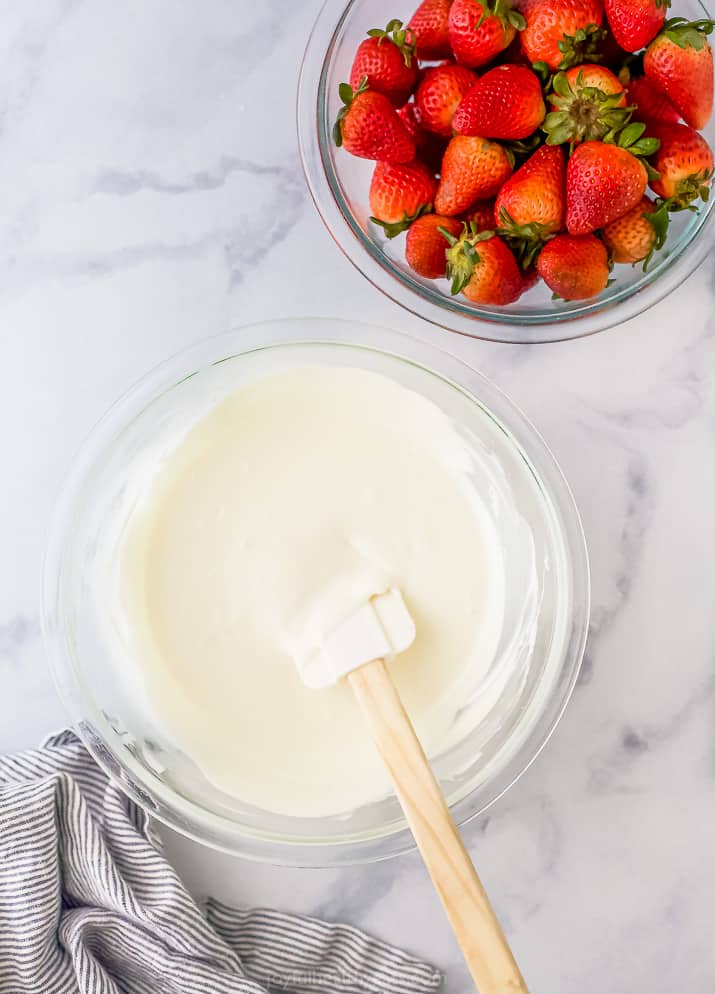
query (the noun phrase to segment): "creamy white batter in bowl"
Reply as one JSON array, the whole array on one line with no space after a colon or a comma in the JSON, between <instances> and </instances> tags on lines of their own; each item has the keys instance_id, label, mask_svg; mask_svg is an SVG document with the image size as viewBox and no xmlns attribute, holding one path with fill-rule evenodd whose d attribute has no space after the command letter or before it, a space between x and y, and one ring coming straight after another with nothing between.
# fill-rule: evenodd
<instances>
[{"instance_id":1,"label":"creamy white batter in bowl","mask_svg":"<svg viewBox=\"0 0 715 994\"><path fill-rule=\"evenodd\" d=\"M351 594L379 583L400 585L417 619L418 639L393 670L459 823L482 811L527 768L552 732L574 685L586 638L589 596L587 556L577 512L559 469L536 431L498 390L469 366L425 343L379 328L335 320L298 319L255 325L202 343L153 371L111 409L86 442L61 496L46 560L44 628L58 687L88 748L127 792L165 823L205 843L249 857L291 864L327 865L383 858L411 847L404 821L344 687L315 692L302 687L290 664L291 646L303 637L304 605L324 580Z\"/></svg>"}]
</instances>

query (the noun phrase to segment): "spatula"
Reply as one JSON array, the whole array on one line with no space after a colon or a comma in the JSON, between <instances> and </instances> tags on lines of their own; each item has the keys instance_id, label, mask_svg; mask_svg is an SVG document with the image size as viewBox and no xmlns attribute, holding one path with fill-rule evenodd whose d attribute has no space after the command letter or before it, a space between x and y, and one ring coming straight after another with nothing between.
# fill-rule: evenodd
<instances>
[{"instance_id":1,"label":"spatula","mask_svg":"<svg viewBox=\"0 0 715 994\"><path fill-rule=\"evenodd\" d=\"M426 867L441 900L479 994L528 994L528 989L409 718L385 663L411 646L416 634L414 623L399 591L392 588L376 595L321 639L321 644L295 660L303 681L312 688L328 687L345 677L365 716L374 741L392 779L393 785Z\"/></svg>"}]
</instances>

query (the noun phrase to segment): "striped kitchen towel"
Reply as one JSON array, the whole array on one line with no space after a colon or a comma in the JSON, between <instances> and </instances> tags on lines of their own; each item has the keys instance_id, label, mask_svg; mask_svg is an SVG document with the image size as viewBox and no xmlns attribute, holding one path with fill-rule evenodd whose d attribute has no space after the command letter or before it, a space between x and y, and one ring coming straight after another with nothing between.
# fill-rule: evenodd
<instances>
[{"instance_id":1,"label":"striped kitchen towel","mask_svg":"<svg viewBox=\"0 0 715 994\"><path fill-rule=\"evenodd\" d=\"M350 927L266 910L239 911L210 900L204 911L195 903L164 856L146 815L109 781L72 732L52 736L41 749L0 758L0 994L263 994L267 991L338 994L418 994L438 989L441 979L437 970Z\"/></svg>"}]
</instances>

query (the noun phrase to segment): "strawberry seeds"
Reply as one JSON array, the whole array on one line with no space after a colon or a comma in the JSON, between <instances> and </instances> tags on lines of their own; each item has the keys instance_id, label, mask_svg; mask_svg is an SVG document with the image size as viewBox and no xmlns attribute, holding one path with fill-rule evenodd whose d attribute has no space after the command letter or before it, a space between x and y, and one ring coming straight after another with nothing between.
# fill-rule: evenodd
<instances>
[{"instance_id":1,"label":"strawberry seeds","mask_svg":"<svg viewBox=\"0 0 715 994\"><path fill-rule=\"evenodd\" d=\"M541 278L558 298L585 300L605 290L613 264L646 265L666 241L670 213L694 209L708 197L713 174L713 151L699 132L708 123L713 107L712 21L666 18L667 0L604 0L563 0L445 0L423 0L406 26L394 18L385 29L371 30L356 52L349 79L339 87L343 106L334 125L335 142L351 154L376 161L369 197L372 219L390 239L406 229L406 262L423 278L451 280L453 291L476 303L498 306L512 302Z\"/></svg>"}]
</instances>

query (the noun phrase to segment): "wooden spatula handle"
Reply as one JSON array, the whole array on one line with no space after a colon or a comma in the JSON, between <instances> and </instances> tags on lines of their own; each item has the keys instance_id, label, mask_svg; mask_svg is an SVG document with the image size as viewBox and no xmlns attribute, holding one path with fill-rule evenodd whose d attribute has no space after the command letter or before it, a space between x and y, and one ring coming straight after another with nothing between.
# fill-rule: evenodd
<instances>
[{"instance_id":1,"label":"wooden spatula handle","mask_svg":"<svg viewBox=\"0 0 715 994\"><path fill-rule=\"evenodd\" d=\"M378 659L351 672L347 679L367 719L373 738L391 776L400 802L426 866L444 907L473 979L480 994L528 994L528 990L503 932L445 801L441 790L383 661Z\"/></svg>"}]
</instances>

